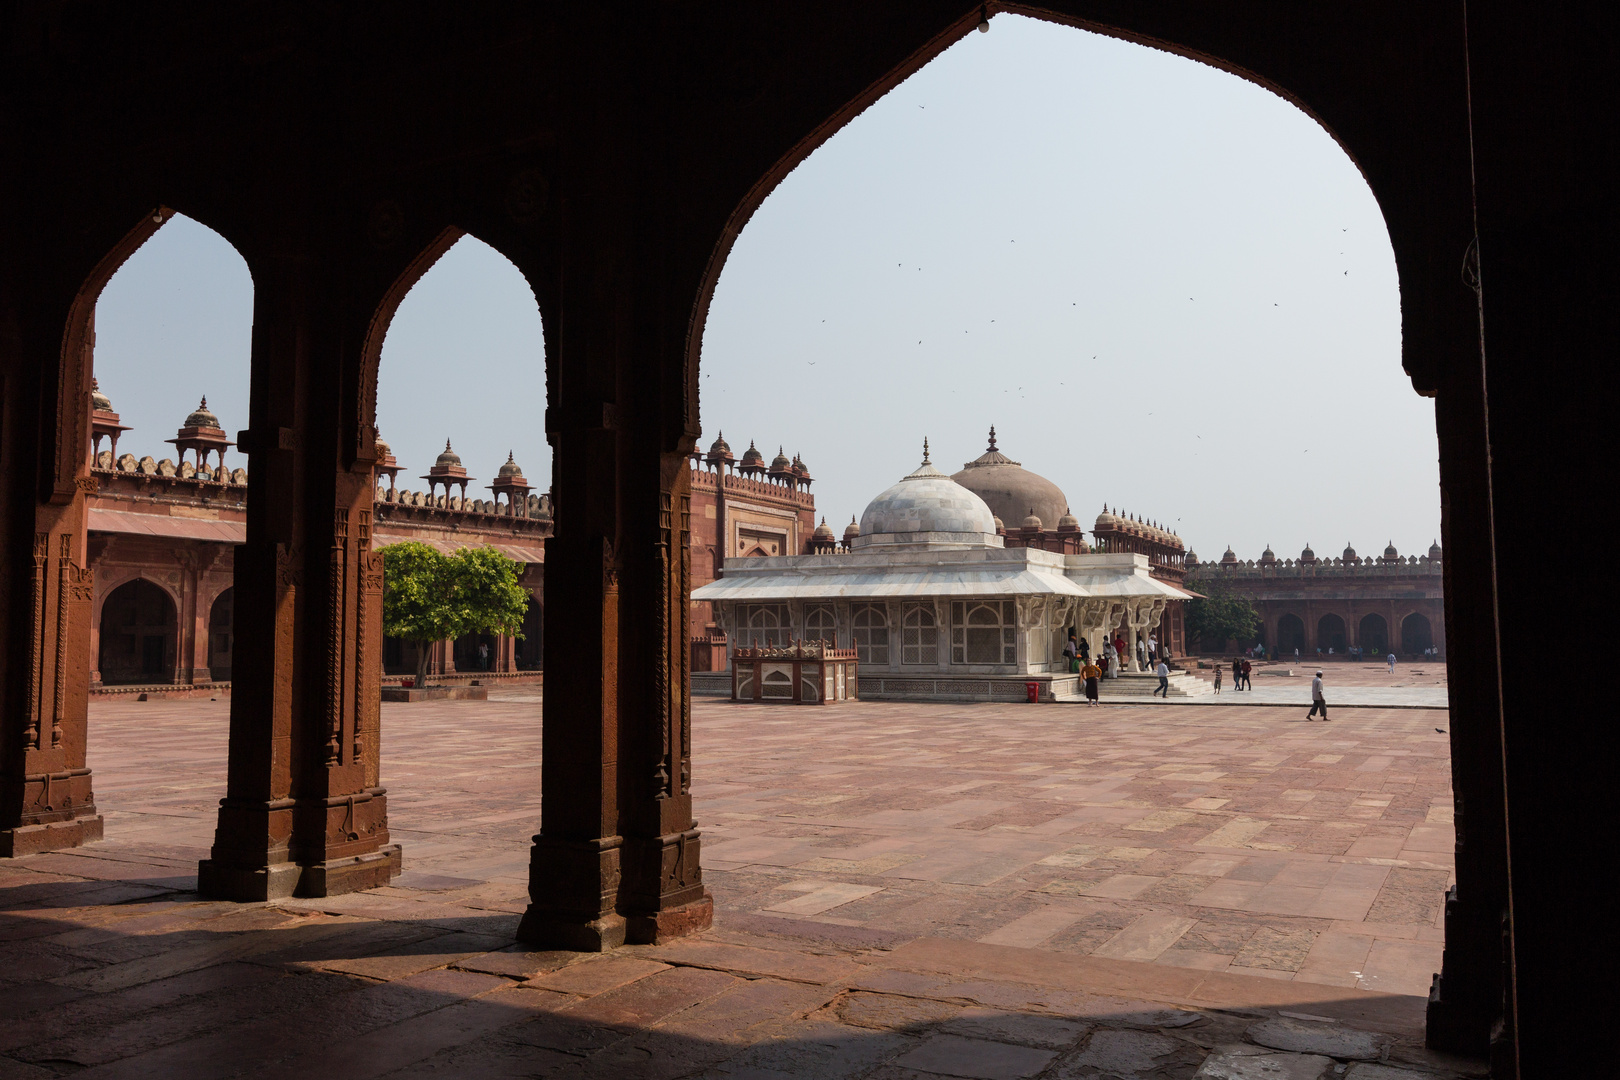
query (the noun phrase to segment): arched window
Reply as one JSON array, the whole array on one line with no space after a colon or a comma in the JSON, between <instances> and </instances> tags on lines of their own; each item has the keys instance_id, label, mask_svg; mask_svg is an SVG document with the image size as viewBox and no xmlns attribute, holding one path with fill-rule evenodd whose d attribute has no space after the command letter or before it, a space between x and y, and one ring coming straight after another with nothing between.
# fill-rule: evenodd
<instances>
[{"instance_id":1,"label":"arched window","mask_svg":"<svg viewBox=\"0 0 1620 1080\"><path fill-rule=\"evenodd\" d=\"M938 631L936 615L931 604L914 603L906 605L902 619L902 665L938 665Z\"/></svg>"},{"instance_id":2,"label":"arched window","mask_svg":"<svg viewBox=\"0 0 1620 1080\"><path fill-rule=\"evenodd\" d=\"M864 664L888 665L889 635L886 610L883 605L866 604L857 607L854 614L853 629L858 662Z\"/></svg>"},{"instance_id":3,"label":"arched window","mask_svg":"<svg viewBox=\"0 0 1620 1080\"><path fill-rule=\"evenodd\" d=\"M1016 664L1016 615L1014 601L955 601L952 605L952 662L967 664Z\"/></svg>"},{"instance_id":4,"label":"arched window","mask_svg":"<svg viewBox=\"0 0 1620 1080\"><path fill-rule=\"evenodd\" d=\"M788 629L784 610L781 605L768 604L764 605L750 605L745 608L746 619L743 623L745 644L751 646L781 647L787 643Z\"/></svg>"},{"instance_id":5,"label":"arched window","mask_svg":"<svg viewBox=\"0 0 1620 1080\"><path fill-rule=\"evenodd\" d=\"M837 647L834 610L829 606L819 605L810 607L806 612L804 640L809 641L824 640Z\"/></svg>"}]
</instances>

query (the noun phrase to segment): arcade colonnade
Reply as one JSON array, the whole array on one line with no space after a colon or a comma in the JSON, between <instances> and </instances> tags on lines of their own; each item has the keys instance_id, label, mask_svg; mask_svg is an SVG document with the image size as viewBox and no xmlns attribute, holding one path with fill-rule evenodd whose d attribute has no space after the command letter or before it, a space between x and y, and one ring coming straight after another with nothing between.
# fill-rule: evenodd
<instances>
[{"instance_id":1,"label":"arcade colonnade","mask_svg":"<svg viewBox=\"0 0 1620 1080\"><path fill-rule=\"evenodd\" d=\"M441 21L378 20L368 8L241 10L184 2L153 12L105 3L8 11L0 138L0 340L0 854L13 855L92 840L101 833L85 751L93 582L87 563L89 324L100 287L169 212L182 211L228 238L248 262L255 290L249 425L238 441L251 460L246 541L234 555L235 628L228 784L201 889L236 899L363 888L386 881L398 865L380 779L376 649L381 571L371 540L376 367L389 318L408 288L464 230L502 251L530 281L544 317L556 518L545 583L550 670L543 737L541 812L523 940L589 949L676 935L709 922L691 806L686 620L691 453L699 430L697 361L708 302L728 250L755 207L798 162L869 103L1003 8L1168 49L1261 82L1311 113L1358 164L1385 214L1400 276L1404 364L1417 391L1435 399L1442 488L1457 844L1443 967L1428 1008L1434 1045L1493 1053L1498 1075L1551 1075L1597 1042L1615 948L1613 921L1582 922L1614 896L1614 867L1590 864L1586 839L1615 825L1582 718L1601 716L1594 685L1532 679L1496 665L1503 626L1531 625L1545 607L1541 548L1503 542L1545 508L1587 498L1585 464L1604 460L1605 402L1586 365L1612 348L1613 259L1592 222L1608 219L1602 168L1608 15L1461 6L1108 5L1097 0L911 0L881 5L521 6L477 0Z\"/></svg>"}]
</instances>

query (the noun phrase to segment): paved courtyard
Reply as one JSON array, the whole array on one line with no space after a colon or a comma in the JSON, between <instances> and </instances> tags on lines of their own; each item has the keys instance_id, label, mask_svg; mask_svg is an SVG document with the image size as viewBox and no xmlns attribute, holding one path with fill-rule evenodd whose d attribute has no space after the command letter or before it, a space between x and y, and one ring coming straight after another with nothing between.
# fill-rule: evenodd
<instances>
[{"instance_id":1,"label":"paved courtyard","mask_svg":"<svg viewBox=\"0 0 1620 1080\"><path fill-rule=\"evenodd\" d=\"M1325 725L1274 707L851 704L820 709L696 702L694 789L716 928L696 939L602 956L528 951L510 945L525 898L529 839L538 829L539 695L513 691L499 701L385 705L384 778L407 872L392 886L359 895L251 906L202 901L192 891L223 787L227 702L96 703L90 754L108 839L78 851L27 857L0 866L0 1005L13 1021L0 1036L0 1076L582 1076L1337 1077L1376 1080L1480 1074L1481 1067L1421 1050L1424 994L1441 958L1441 896L1451 874L1452 822L1445 712L1420 709L1343 708Z\"/></svg>"}]
</instances>

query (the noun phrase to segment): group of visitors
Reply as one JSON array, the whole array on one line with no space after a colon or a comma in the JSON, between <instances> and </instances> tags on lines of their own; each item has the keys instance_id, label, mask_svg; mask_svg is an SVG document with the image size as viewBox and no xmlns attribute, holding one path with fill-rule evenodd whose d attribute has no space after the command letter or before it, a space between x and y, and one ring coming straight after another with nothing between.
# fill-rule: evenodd
<instances>
[{"instance_id":1,"label":"group of visitors","mask_svg":"<svg viewBox=\"0 0 1620 1080\"><path fill-rule=\"evenodd\" d=\"M1089 642L1079 639L1071 631L1063 650L1063 655L1068 672L1081 675L1087 705L1099 705L1100 681L1104 678L1117 678L1120 672L1122 659L1127 654L1128 646L1122 636L1116 634L1110 639L1105 639L1100 657L1093 659ZM1168 697L1170 669L1168 663L1168 650L1162 650L1155 636L1151 635L1144 641L1137 641L1137 658L1143 668L1153 670L1159 679L1154 695Z\"/></svg>"},{"instance_id":2,"label":"group of visitors","mask_svg":"<svg viewBox=\"0 0 1620 1080\"><path fill-rule=\"evenodd\" d=\"M1246 688L1252 691L1252 662L1246 657L1233 657L1231 662L1232 676L1235 691L1240 691ZM1215 672L1214 692L1219 695L1222 691L1224 667L1217 664Z\"/></svg>"}]
</instances>

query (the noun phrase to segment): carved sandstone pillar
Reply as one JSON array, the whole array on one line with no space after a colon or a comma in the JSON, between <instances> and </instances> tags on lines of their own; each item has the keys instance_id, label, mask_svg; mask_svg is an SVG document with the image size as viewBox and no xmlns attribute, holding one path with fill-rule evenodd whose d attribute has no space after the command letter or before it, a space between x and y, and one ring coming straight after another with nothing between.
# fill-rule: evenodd
<instances>
[{"instance_id":1,"label":"carved sandstone pillar","mask_svg":"<svg viewBox=\"0 0 1620 1080\"><path fill-rule=\"evenodd\" d=\"M87 307L74 305L83 315L75 322L65 305L59 317L0 311L0 324L8 314L17 321L0 330L0 455L7 465L0 475L0 740L0 857L74 846L101 838L103 825L94 803L86 750L93 574L88 565L84 501L96 482L88 473L88 394L91 332ZM67 341L63 342L61 317L68 319Z\"/></svg>"},{"instance_id":2,"label":"carved sandstone pillar","mask_svg":"<svg viewBox=\"0 0 1620 1080\"><path fill-rule=\"evenodd\" d=\"M374 483L368 441L356 446L343 438L345 359L359 352L342 348L342 314L323 307L339 291L313 279L315 260L255 266L256 306L249 430L238 441L250 455L247 537L234 560L236 633L228 779L211 856L199 866L199 891L240 901L291 895L325 896L385 884L400 869L400 849L389 841L385 792L379 785L381 556L371 548Z\"/></svg>"}]
</instances>

